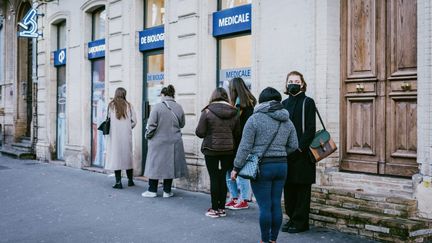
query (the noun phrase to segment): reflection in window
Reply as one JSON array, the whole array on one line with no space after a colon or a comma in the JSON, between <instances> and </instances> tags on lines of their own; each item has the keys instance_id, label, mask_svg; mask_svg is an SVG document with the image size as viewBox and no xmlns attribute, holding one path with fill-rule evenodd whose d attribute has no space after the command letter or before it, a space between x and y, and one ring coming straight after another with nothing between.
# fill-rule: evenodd
<instances>
[{"instance_id":1,"label":"reflection in window","mask_svg":"<svg viewBox=\"0 0 432 243\"><path fill-rule=\"evenodd\" d=\"M63 21L57 25L58 31L58 44L57 49L61 49L66 48L66 21Z\"/></svg>"},{"instance_id":2,"label":"reflection in window","mask_svg":"<svg viewBox=\"0 0 432 243\"><path fill-rule=\"evenodd\" d=\"M165 22L165 13L164 0L147 0L146 3L146 15L145 28L148 28L160 25L163 25Z\"/></svg>"},{"instance_id":3,"label":"reflection in window","mask_svg":"<svg viewBox=\"0 0 432 243\"><path fill-rule=\"evenodd\" d=\"M222 39L220 41L220 68L223 69L232 68L251 67L251 35L246 35L232 38Z\"/></svg>"},{"instance_id":4,"label":"reflection in window","mask_svg":"<svg viewBox=\"0 0 432 243\"><path fill-rule=\"evenodd\" d=\"M245 36L240 36L229 38L219 40L219 75L218 86L223 87L228 90L228 85L230 80L235 77L242 77L249 89L251 89L252 85L251 80L251 64L252 60L251 51L251 35L243 35Z\"/></svg>"},{"instance_id":5,"label":"reflection in window","mask_svg":"<svg viewBox=\"0 0 432 243\"><path fill-rule=\"evenodd\" d=\"M252 2L252 0L220 0L221 11L223 9L232 8L238 6L247 4L251 4Z\"/></svg>"},{"instance_id":6,"label":"reflection in window","mask_svg":"<svg viewBox=\"0 0 432 243\"><path fill-rule=\"evenodd\" d=\"M164 57L162 52L161 54L151 55L150 54L147 58L147 98L149 102L150 106L152 106L161 101L159 96L164 84Z\"/></svg>"},{"instance_id":7,"label":"reflection in window","mask_svg":"<svg viewBox=\"0 0 432 243\"><path fill-rule=\"evenodd\" d=\"M155 55L152 55L148 56L148 70L146 70L150 73L155 72L164 72L164 61L163 54L159 54Z\"/></svg>"},{"instance_id":8,"label":"reflection in window","mask_svg":"<svg viewBox=\"0 0 432 243\"><path fill-rule=\"evenodd\" d=\"M4 83L4 73L5 67L3 59L4 59L4 26L0 26L0 85ZM1 18L0 20L1 22Z\"/></svg>"},{"instance_id":9,"label":"reflection in window","mask_svg":"<svg viewBox=\"0 0 432 243\"><path fill-rule=\"evenodd\" d=\"M97 10L93 13L92 20L93 27L92 40L96 40L105 38L105 28L106 16L106 12L104 8Z\"/></svg>"}]
</instances>

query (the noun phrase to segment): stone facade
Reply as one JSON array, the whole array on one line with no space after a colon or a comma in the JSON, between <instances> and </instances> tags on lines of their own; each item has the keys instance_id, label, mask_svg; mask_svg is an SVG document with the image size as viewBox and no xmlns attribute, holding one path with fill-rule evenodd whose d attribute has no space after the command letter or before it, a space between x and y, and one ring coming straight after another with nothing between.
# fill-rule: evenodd
<instances>
[{"instance_id":1,"label":"stone facade","mask_svg":"<svg viewBox=\"0 0 432 243\"><path fill-rule=\"evenodd\" d=\"M0 33L0 125L1 144L5 146L10 146L14 143L22 139L31 140L30 142L35 142L34 136L37 129L36 124L33 119L33 112L35 108L36 100L34 93L36 77L33 72L32 67L32 39L17 37L17 28L18 24L34 3L30 0L13 0L9 1L0 1L0 20L1 24Z\"/></svg>"},{"instance_id":2,"label":"stone facade","mask_svg":"<svg viewBox=\"0 0 432 243\"><path fill-rule=\"evenodd\" d=\"M39 18L44 34L38 45L38 132L37 157L42 160L51 160L56 138L56 79L52 53L55 49L55 24L62 20L66 20L67 69L66 73L67 87L67 132L65 162L68 166L79 167L89 166L90 146L90 81L90 62L87 58L87 43L91 38L91 10L104 5L107 11L106 38L106 97L113 97L114 90L121 85L128 90L128 98L136 109L138 117L142 117L143 77L143 56L138 49L138 32L143 29L143 0L78 0L53 2L39 7L46 16ZM286 73L292 70L303 72L308 85L307 94L314 98L326 125L336 143L340 142L340 59L341 53L340 32L340 0L306 0L274 1L252 0L252 91L256 95L267 86L272 86L283 92ZM177 100L184 108L187 120L183 133L185 148L190 174L189 178L176 181L177 186L191 190L205 191L209 189L208 177L203 157L199 150L201 141L193 135L201 109L206 105L210 93L215 88L217 68L217 39L212 36L212 13L217 11L217 1L187 0L165 0L165 84L173 84L177 89ZM341 177L345 184L352 184L370 192L379 193L382 185L390 187L396 186L400 196L414 197L418 203L418 216L432 218L431 200L432 108L432 86L431 82L432 68L431 20L432 9L430 1L418 0L418 159L420 173L411 180L405 179L401 187L389 180L378 177L344 176L350 173L339 172L339 152L335 153L329 158L318 164L318 186L335 186ZM134 157L136 172L141 171L143 132L142 119L134 130ZM375 231L379 229L367 226L364 230ZM5 109L5 114L13 111ZM379 185L378 180L384 181Z\"/></svg>"}]
</instances>

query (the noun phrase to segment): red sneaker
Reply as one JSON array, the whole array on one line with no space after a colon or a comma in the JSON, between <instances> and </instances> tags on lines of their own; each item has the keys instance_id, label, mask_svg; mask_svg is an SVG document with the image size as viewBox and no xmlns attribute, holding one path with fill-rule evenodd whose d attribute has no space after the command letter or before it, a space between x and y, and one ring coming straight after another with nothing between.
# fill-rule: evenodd
<instances>
[{"instance_id":1,"label":"red sneaker","mask_svg":"<svg viewBox=\"0 0 432 243\"><path fill-rule=\"evenodd\" d=\"M226 208L231 209L235 206L238 202L237 198L234 198L232 199L227 203L225 205Z\"/></svg>"},{"instance_id":2,"label":"red sneaker","mask_svg":"<svg viewBox=\"0 0 432 243\"><path fill-rule=\"evenodd\" d=\"M242 209L246 209L249 208L248 204L247 202L243 200L244 201L241 201L232 207L231 209L236 210Z\"/></svg>"}]
</instances>

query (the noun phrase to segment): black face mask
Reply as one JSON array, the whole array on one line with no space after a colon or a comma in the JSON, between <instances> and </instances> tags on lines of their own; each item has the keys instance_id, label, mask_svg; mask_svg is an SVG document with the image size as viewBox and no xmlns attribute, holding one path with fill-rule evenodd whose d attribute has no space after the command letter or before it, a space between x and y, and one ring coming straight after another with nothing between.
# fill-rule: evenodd
<instances>
[{"instance_id":1,"label":"black face mask","mask_svg":"<svg viewBox=\"0 0 432 243\"><path fill-rule=\"evenodd\" d=\"M296 95L300 92L301 86L298 84L289 84L288 87L288 92L292 95Z\"/></svg>"}]
</instances>

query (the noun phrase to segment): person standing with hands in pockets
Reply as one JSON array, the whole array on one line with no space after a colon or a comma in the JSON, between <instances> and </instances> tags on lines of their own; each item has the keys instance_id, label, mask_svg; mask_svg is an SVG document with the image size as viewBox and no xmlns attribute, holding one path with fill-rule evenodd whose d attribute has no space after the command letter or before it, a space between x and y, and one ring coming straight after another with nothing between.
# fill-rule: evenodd
<instances>
[{"instance_id":1,"label":"person standing with hands in pockets","mask_svg":"<svg viewBox=\"0 0 432 243\"><path fill-rule=\"evenodd\" d=\"M286 89L285 93L290 96L282 102L285 109L289 111L291 120L295 127L299 143L299 147L295 152L288 156L288 174L284 190L284 201L286 213L289 217L289 221L282 227L282 231L290 233L297 233L309 230L309 218L311 194L311 185L315 183L316 175L316 170L315 163L309 152L309 147L315 135L316 129L316 117L315 113L316 109L314 100L305 95L307 85L301 73L297 71L292 71L287 75L286 84Z\"/></svg>"}]
</instances>

